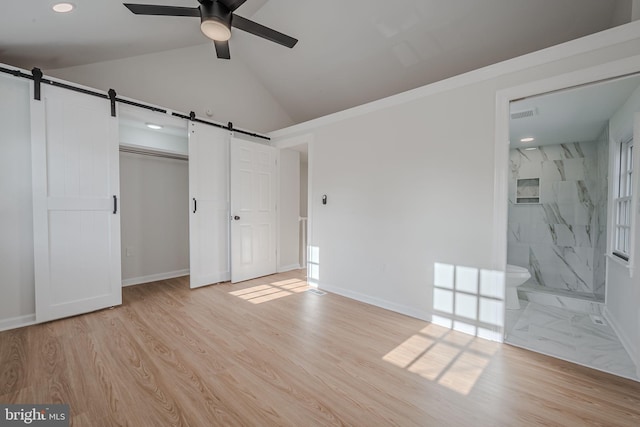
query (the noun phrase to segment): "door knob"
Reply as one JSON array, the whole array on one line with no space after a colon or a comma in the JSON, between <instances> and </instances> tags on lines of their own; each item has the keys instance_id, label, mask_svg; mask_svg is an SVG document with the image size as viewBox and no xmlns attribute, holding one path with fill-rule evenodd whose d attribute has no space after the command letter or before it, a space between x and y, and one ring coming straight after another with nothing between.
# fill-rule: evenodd
<instances>
[{"instance_id":1,"label":"door knob","mask_svg":"<svg viewBox=\"0 0 640 427\"><path fill-rule=\"evenodd\" d=\"M232 218L235 220L240 220L240 217L236 215Z\"/></svg>"}]
</instances>

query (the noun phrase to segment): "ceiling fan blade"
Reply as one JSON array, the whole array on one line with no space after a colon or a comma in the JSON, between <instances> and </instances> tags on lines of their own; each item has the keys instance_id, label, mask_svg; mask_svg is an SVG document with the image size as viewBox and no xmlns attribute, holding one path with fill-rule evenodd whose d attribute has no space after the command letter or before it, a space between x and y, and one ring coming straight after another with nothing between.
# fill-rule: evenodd
<instances>
[{"instance_id":1,"label":"ceiling fan blade","mask_svg":"<svg viewBox=\"0 0 640 427\"><path fill-rule=\"evenodd\" d=\"M214 41L215 51L216 49L217 57L220 59L230 59L230 54L229 45L228 41Z\"/></svg>"},{"instance_id":2,"label":"ceiling fan blade","mask_svg":"<svg viewBox=\"0 0 640 427\"><path fill-rule=\"evenodd\" d=\"M234 11L242 5L247 0L218 0L219 2L223 4L232 12Z\"/></svg>"},{"instance_id":3,"label":"ceiling fan blade","mask_svg":"<svg viewBox=\"0 0 640 427\"><path fill-rule=\"evenodd\" d=\"M175 16L201 17L199 7L192 8L186 7L154 5L142 4L130 4L124 3L123 5L135 14L146 15Z\"/></svg>"},{"instance_id":4,"label":"ceiling fan blade","mask_svg":"<svg viewBox=\"0 0 640 427\"><path fill-rule=\"evenodd\" d=\"M233 14L232 16L231 25L236 28L266 39L290 48L294 47L298 40L272 29L237 15Z\"/></svg>"}]
</instances>

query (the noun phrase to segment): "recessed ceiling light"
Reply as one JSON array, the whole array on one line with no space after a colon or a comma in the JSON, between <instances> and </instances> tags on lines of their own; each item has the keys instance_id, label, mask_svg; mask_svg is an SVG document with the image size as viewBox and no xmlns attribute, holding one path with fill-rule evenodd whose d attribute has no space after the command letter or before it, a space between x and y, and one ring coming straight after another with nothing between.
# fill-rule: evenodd
<instances>
[{"instance_id":1,"label":"recessed ceiling light","mask_svg":"<svg viewBox=\"0 0 640 427\"><path fill-rule=\"evenodd\" d=\"M530 148L525 148L525 151L528 151L537 150L537 147L528 147Z\"/></svg>"},{"instance_id":2,"label":"recessed ceiling light","mask_svg":"<svg viewBox=\"0 0 640 427\"><path fill-rule=\"evenodd\" d=\"M535 138L531 137L526 137L519 140L522 142L531 142L535 140Z\"/></svg>"},{"instance_id":3,"label":"recessed ceiling light","mask_svg":"<svg viewBox=\"0 0 640 427\"><path fill-rule=\"evenodd\" d=\"M164 127L162 126L157 124L151 123L146 123L146 126L151 129L158 130L162 129Z\"/></svg>"},{"instance_id":4,"label":"recessed ceiling light","mask_svg":"<svg viewBox=\"0 0 640 427\"><path fill-rule=\"evenodd\" d=\"M75 7L72 3L62 2L61 3L57 3L52 6L52 8L55 12L62 13L67 13L72 11Z\"/></svg>"}]
</instances>

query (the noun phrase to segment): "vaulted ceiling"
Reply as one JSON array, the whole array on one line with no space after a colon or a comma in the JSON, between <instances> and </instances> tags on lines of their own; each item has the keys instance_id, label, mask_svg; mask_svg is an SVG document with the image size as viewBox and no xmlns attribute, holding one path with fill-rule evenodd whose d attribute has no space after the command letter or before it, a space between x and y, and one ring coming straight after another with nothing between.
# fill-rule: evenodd
<instances>
[{"instance_id":1,"label":"vaulted ceiling","mask_svg":"<svg viewBox=\"0 0 640 427\"><path fill-rule=\"evenodd\" d=\"M248 0L235 13L298 38L300 42L291 50L234 29L230 43L232 61L243 61L295 122L300 122L375 100L481 67L600 31L629 21L631 16L631 0L349 0ZM77 9L66 15L51 12L52 1L2 0L0 18L0 62L25 68L55 69L104 61L208 43L200 31L198 18L180 17L135 16L117 0L72 0ZM197 0L131 0L138 3L184 6L198 6Z\"/></svg>"}]
</instances>

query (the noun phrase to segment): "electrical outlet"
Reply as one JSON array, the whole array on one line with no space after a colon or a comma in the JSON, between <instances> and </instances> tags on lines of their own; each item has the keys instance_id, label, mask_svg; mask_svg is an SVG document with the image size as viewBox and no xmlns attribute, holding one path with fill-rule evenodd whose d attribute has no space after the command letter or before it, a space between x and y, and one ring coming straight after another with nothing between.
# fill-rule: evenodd
<instances>
[{"instance_id":1,"label":"electrical outlet","mask_svg":"<svg viewBox=\"0 0 640 427\"><path fill-rule=\"evenodd\" d=\"M131 257L133 253L133 248L131 247L126 247L125 250L125 256L127 257Z\"/></svg>"}]
</instances>

